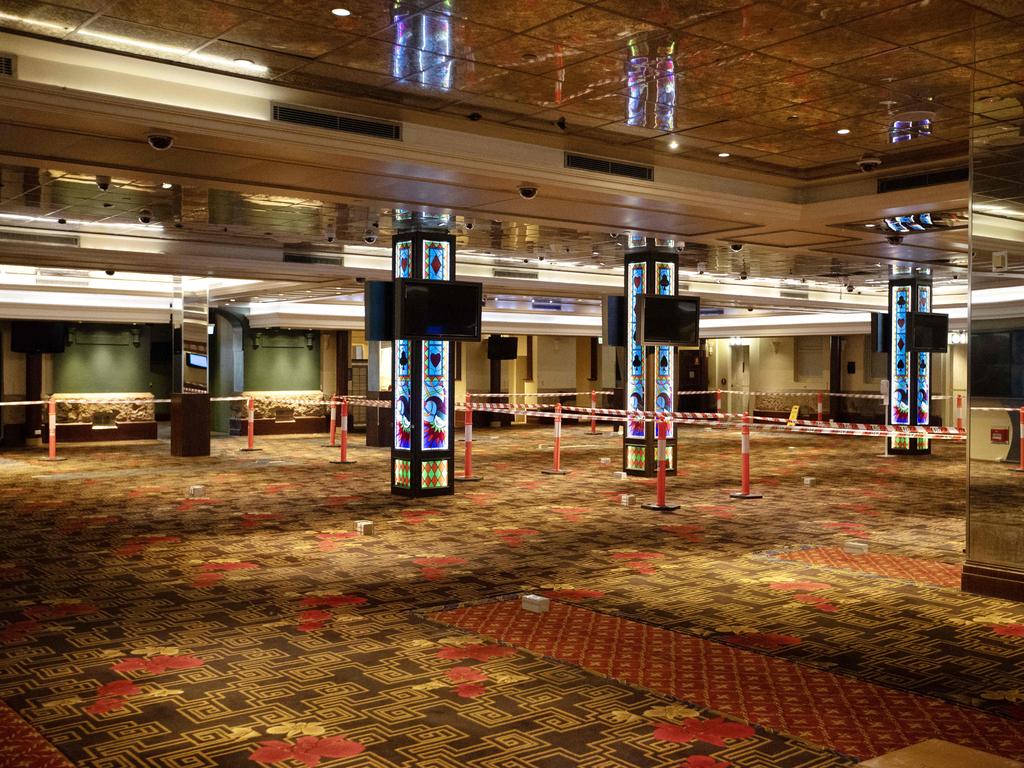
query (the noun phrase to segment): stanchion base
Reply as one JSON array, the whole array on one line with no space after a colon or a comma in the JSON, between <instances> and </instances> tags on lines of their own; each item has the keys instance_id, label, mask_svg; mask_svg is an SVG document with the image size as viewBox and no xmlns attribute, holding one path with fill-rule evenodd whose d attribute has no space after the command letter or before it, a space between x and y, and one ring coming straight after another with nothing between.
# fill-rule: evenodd
<instances>
[{"instance_id":1,"label":"stanchion base","mask_svg":"<svg viewBox=\"0 0 1024 768\"><path fill-rule=\"evenodd\" d=\"M321 447L328 448L332 448L336 450L340 447L336 444L332 444L328 443L326 444L322 444Z\"/></svg>"},{"instance_id":2,"label":"stanchion base","mask_svg":"<svg viewBox=\"0 0 1024 768\"><path fill-rule=\"evenodd\" d=\"M338 459L334 459L328 463L335 464L352 464L357 463L357 461L348 459L344 460Z\"/></svg>"},{"instance_id":3,"label":"stanchion base","mask_svg":"<svg viewBox=\"0 0 1024 768\"><path fill-rule=\"evenodd\" d=\"M583 436L592 437L600 437L604 436L608 434L614 434L609 432L586 432Z\"/></svg>"},{"instance_id":4,"label":"stanchion base","mask_svg":"<svg viewBox=\"0 0 1024 768\"><path fill-rule=\"evenodd\" d=\"M569 474L569 470L562 470L546 469L541 471L543 474L554 475L565 475Z\"/></svg>"},{"instance_id":5,"label":"stanchion base","mask_svg":"<svg viewBox=\"0 0 1024 768\"><path fill-rule=\"evenodd\" d=\"M745 494L741 492L734 492L729 494L731 498L740 499L762 499L764 495L753 493Z\"/></svg>"},{"instance_id":6,"label":"stanchion base","mask_svg":"<svg viewBox=\"0 0 1024 768\"><path fill-rule=\"evenodd\" d=\"M457 476L454 478L456 482L478 482L483 478L476 476L467 477L465 476Z\"/></svg>"},{"instance_id":7,"label":"stanchion base","mask_svg":"<svg viewBox=\"0 0 1024 768\"><path fill-rule=\"evenodd\" d=\"M1020 467L1014 467L1009 469L1011 470L1009 471L1020 472L1024 472L1024 468Z\"/></svg>"},{"instance_id":8,"label":"stanchion base","mask_svg":"<svg viewBox=\"0 0 1024 768\"><path fill-rule=\"evenodd\" d=\"M58 456L53 458L45 457L39 460L46 462L57 462L66 461L67 457Z\"/></svg>"},{"instance_id":9,"label":"stanchion base","mask_svg":"<svg viewBox=\"0 0 1024 768\"><path fill-rule=\"evenodd\" d=\"M238 450L240 450L240 452L258 452L263 450L260 448L243 448Z\"/></svg>"},{"instance_id":10,"label":"stanchion base","mask_svg":"<svg viewBox=\"0 0 1024 768\"><path fill-rule=\"evenodd\" d=\"M647 504L643 504L640 508L653 510L658 511L669 512L677 510L681 508L680 505L667 505Z\"/></svg>"}]
</instances>

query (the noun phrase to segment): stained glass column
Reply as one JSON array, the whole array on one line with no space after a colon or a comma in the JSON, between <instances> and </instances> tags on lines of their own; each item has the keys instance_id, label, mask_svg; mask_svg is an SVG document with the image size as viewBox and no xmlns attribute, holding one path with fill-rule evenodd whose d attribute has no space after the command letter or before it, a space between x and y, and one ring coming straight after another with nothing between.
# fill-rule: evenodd
<instances>
[{"instance_id":1,"label":"stained glass column","mask_svg":"<svg viewBox=\"0 0 1024 768\"><path fill-rule=\"evenodd\" d=\"M626 384L626 409L632 412L672 413L674 409L675 395L675 346L645 346L640 343L637 308L639 296L646 294L676 295L678 258L673 241L631 235L625 255L626 335L627 369ZM653 422L639 416L629 416L627 421L623 445L623 470L630 475L655 476L657 472L657 442ZM676 474L676 426L670 422L666 445L669 474Z\"/></svg>"},{"instance_id":2,"label":"stained glass column","mask_svg":"<svg viewBox=\"0 0 1024 768\"><path fill-rule=\"evenodd\" d=\"M398 339L394 343L394 376L393 399L394 426L391 485L393 494L413 497L454 494L454 442L451 432L454 383L451 362L451 342ZM454 237L442 232L412 231L395 235L393 239L393 277L451 281L455 278L455 250Z\"/></svg>"},{"instance_id":3,"label":"stained glass column","mask_svg":"<svg viewBox=\"0 0 1024 768\"><path fill-rule=\"evenodd\" d=\"M916 311L929 312L931 307L932 284L930 279L910 272L893 276L889 283L889 312L891 321L889 405L887 415L887 424L907 426L928 426L930 421L930 353L917 351L912 348L911 333L912 314ZM889 437L886 452L890 455L930 454L930 442L927 438Z\"/></svg>"}]
</instances>

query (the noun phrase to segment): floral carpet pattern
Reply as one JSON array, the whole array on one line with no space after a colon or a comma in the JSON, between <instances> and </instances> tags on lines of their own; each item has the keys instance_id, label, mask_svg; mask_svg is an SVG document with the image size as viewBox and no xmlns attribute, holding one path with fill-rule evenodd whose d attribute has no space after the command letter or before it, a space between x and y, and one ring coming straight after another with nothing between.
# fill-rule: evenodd
<instances>
[{"instance_id":1,"label":"floral carpet pattern","mask_svg":"<svg viewBox=\"0 0 1024 768\"><path fill-rule=\"evenodd\" d=\"M68 446L62 464L42 463L36 451L5 452L0 482L4 536L0 544L0 699L78 767L143 766L544 766L707 768L813 768L854 764L857 758L746 713L624 680L431 621L431 610L543 590L563 605L584 604L587 611L833 675L836 680L919 694L991 717L1016 735L1024 725L1024 607L847 567L764 556L809 547L837 548L850 537L870 541L872 554L958 564L963 546L963 447L939 443L931 459L877 461L877 441L770 434L753 437L753 478L762 501L730 501L738 479L738 438L727 431L683 430L679 477L669 480L669 498L683 507L669 516L621 503L623 494L650 501L655 489L648 479L615 480L621 445L613 436L589 438L570 426L563 435L563 477L541 474L551 464L549 430L478 430L473 461L482 482L457 488L456 497L414 501L389 496L387 450L363 448L354 436L350 466L332 465L321 436L262 439L260 453L241 453L244 439L217 439L210 459L171 459L166 443ZM356 519L374 520L375 536L355 536ZM188 497L194 484L206 495Z\"/></svg>"}]
</instances>

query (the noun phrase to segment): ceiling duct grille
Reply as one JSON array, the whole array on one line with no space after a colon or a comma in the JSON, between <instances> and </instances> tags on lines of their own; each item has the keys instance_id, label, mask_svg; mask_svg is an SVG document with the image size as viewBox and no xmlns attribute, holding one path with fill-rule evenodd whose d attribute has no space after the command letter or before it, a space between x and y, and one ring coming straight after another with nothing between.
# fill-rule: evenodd
<instances>
[{"instance_id":1,"label":"ceiling duct grille","mask_svg":"<svg viewBox=\"0 0 1024 768\"><path fill-rule=\"evenodd\" d=\"M534 279L539 279L539 273L536 271L494 268L492 271L493 277L498 278Z\"/></svg>"},{"instance_id":2,"label":"ceiling duct grille","mask_svg":"<svg viewBox=\"0 0 1024 768\"><path fill-rule=\"evenodd\" d=\"M877 192L881 193L913 189L943 184L969 181L969 168L965 166L952 169L902 176L879 179L877 183Z\"/></svg>"},{"instance_id":3,"label":"ceiling duct grille","mask_svg":"<svg viewBox=\"0 0 1024 768\"><path fill-rule=\"evenodd\" d=\"M791 290L782 289L779 294L781 298L803 300L809 299L809 291Z\"/></svg>"},{"instance_id":4,"label":"ceiling duct grille","mask_svg":"<svg viewBox=\"0 0 1024 768\"><path fill-rule=\"evenodd\" d=\"M308 264L317 264L337 266L344 266L344 258L341 256L316 255L295 253L284 253L283 258L283 262L289 263Z\"/></svg>"},{"instance_id":5,"label":"ceiling duct grille","mask_svg":"<svg viewBox=\"0 0 1024 768\"><path fill-rule=\"evenodd\" d=\"M8 77L15 78L17 74L17 60L15 56L8 54L0 53L0 77Z\"/></svg>"},{"instance_id":6,"label":"ceiling duct grille","mask_svg":"<svg viewBox=\"0 0 1024 768\"><path fill-rule=\"evenodd\" d=\"M29 243L48 245L56 245L74 247L79 247L80 241L78 236L70 235L44 235L0 230L0 241L8 242Z\"/></svg>"},{"instance_id":7,"label":"ceiling duct grille","mask_svg":"<svg viewBox=\"0 0 1024 768\"><path fill-rule=\"evenodd\" d=\"M315 110L285 105L274 104L273 109L273 119L277 121L378 138L393 140L402 140L402 124L341 113Z\"/></svg>"},{"instance_id":8,"label":"ceiling duct grille","mask_svg":"<svg viewBox=\"0 0 1024 768\"><path fill-rule=\"evenodd\" d=\"M565 153L565 167L574 169L621 176L636 179L649 181L653 179L653 168L648 166L632 164L601 158L571 153Z\"/></svg>"}]
</instances>

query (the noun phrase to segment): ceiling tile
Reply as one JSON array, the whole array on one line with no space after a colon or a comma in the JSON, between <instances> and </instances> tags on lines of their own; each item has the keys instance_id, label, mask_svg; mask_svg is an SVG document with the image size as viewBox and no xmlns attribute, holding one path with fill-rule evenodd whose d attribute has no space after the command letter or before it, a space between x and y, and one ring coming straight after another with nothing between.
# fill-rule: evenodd
<instances>
[{"instance_id":1,"label":"ceiling tile","mask_svg":"<svg viewBox=\"0 0 1024 768\"><path fill-rule=\"evenodd\" d=\"M805 104L791 104L785 108L752 114L748 119L752 121L772 128L784 130L792 130L825 123L835 122L839 116L833 112Z\"/></svg>"},{"instance_id":2,"label":"ceiling tile","mask_svg":"<svg viewBox=\"0 0 1024 768\"><path fill-rule=\"evenodd\" d=\"M452 12L455 16L484 23L494 27L512 32L521 32L561 16L582 10L585 6L572 0L546 0L542 3L530 2L494 2L494 0L457 0L452 6Z\"/></svg>"},{"instance_id":3,"label":"ceiling tile","mask_svg":"<svg viewBox=\"0 0 1024 768\"><path fill-rule=\"evenodd\" d=\"M673 29L698 22L722 12L731 11L753 3L755 0L688 0L684 2L672 2L668 0L599 0L596 5L602 8L630 17L643 20L661 27Z\"/></svg>"},{"instance_id":4,"label":"ceiling tile","mask_svg":"<svg viewBox=\"0 0 1024 768\"><path fill-rule=\"evenodd\" d=\"M806 67L821 68L841 63L848 60L892 49L894 44L848 30L842 27L831 27L798 37L764 48L761 52Z\"/></svg>"},{"instance_id":5,"label":"ceiling tile","mask_svg":"<svg viewBox=\"0 0 1024 768\"><path fill-rule=\"evenodd\" d=\"M948 62L907 47L903 47L840 64L827 68L829 72L871 85L883 85L893 81L950 68Z\"/></svg>"},{"instance_id":6,"label":"ceiling tile","mask_svg":"<svg viewBox=\"0 0 1024 768\"><path fill-rule=\"evenodd\" d=\"M593 52L567 47L563 45L525 35L514 35L475 51L474 59L480 62L531 74L542 74L552 77L559 77L558 73L568 67L593 57Z\"/></svg>"},{"instance_id":7,"label":"ceiling tile","mask_svg":"<svg viewBox=\"0 0 1024 768\"><path fill-rule=\"evenodd\" d=\"M311 58L315 58L358 39L344 32L315 27L295 21L290 21L268 16L259 16L248 20L222 36L225 40Z\"/></svg>"},{"instance_id":8,"label":"ceiling tile","mask_svg":"<svg viewBox=\"0 0 1024 768\"><path fill-rule=\"evenodd\" d=\"M246 16L246 10L208 0L176 0L173 4L154 2L150 0L120 0L104 12L105 16L203 37L216 37L242 22Z\"/></svg>"},{"instance_id":9,"label":"ceiling tile","mask_svg":"<svg viewBox=\"0 0 1024 768\"><path fill-rule=\"evenodd\" d=\"M968 29L940 38L918 43L914 47L932 55L944 57L957 63L968 65L975 61L982 61L1019 52L1024 38L1024 26L1016 22L1002 21L974 29Z\"/></svg>"},{"instance_id":10,"label":"ceiling tile","mask_svg":"<svg viewBox=\"0 0 1024 768\"><path fill-rule=\"evenodd\" d=\"M772 81L794 77L807 72L805 68L754 52L748 52L738 56L718 61L708 65L686 70L685 77L698 80L706 78L716 83L735 89L761 86Z\"/></svg>"},{"instance_id":11,"label":"ceiling tile","mask_svg":"<svg viewBox=\"0 0 1024 768\"><path fill-rule=\"evenodd\" d=\"M771 132L770 128L753 123L739 120L727 120L687 130L681 135L705 139L718 142L727 142L740 141L761 135L765 135Z\"/></svg>"},{"instance_id":12,"label":"ceiling tile","mask_svg":"<svg viewBox=\"0 0 1024 768\"><path fill-rule=\"evenodd\" d=\"M92 14L87 11L25 0L5 0L0 9L3 15L0 19L0 26L12 29L50 36L62 36L88 20Z\"/></svg>"},{"instance_id":13,"label":"ceiling tile","mask_svg":"<svg viewBox=\"0 0 1024 768\"><path fill-rule=\"evenodd\" d=\"M849 29L903 45L908 45L935 38L942 37L961 30L986 25L996 20L995 16L959 0L918 0L851 23Z\"/></svg>"},{"instance_id":14,"label":"ceiling tile","mask_svg":"<svg viewBox=\"0 0 1024 768\"><path fill-rule=\"evenodd\" d=\"M825 22L800 14L791 12L771 3L758 2L738 9L718 14L700 22L686 26L686 32L747 49L757 49L812 32L824 26Z\"/></svg>"},{"instance_id":15,"label":"ceiling tile","mask_svg":"<svg viewBox=\"0 0 1024 768\"><path fill-rule=\"evenodd\" d=\"M379 74L393 76L394 72L396 47L391 43L373 38L355 39L352 43L324 55L319 61ZM419 58L411 53L402 58L414 66ZM411 72L408 68L401 70L401 75L407 75Z\"/></svg>"},{"instance_id":16,"label":"ceiling tile","mask_svg":"<svg viewBox=\"0 0 1024 768\"><path fill-rule=\"evenodd\" d=\"M545 23L529 30L529 35L580 49L591 50L597 53L625 48L633 39L656 30L654 25L607 12L593 7L589 7Z\"/></svg>"},{"instance_id":17,"label":"ceiling tile","mask_svg":"<svg viewBox=\"0 0 1024 768\"><path fill-rule=\"evenodd\" d=\"M905 4L908 0L773 0L776 4L786 9L817 18L829 24L841 24Z\"/></svg>"},{"instance_id":18,"label":"ceiling tile","mask_svg":"<svg viewBox=\"0 0 1024 768\"><path fill-rule=\"evenodd\" d=\"M369 35L393 24L392 11L394 4L384 0L334 0L274 0L265 6L267 12L277 16L328 30L356 35ZM438 0L420 0L415 3L403 2L403 7L409 13L433 6ZM342 5L352 13L348 16L342 17L332 15L331 10Z\"/></svg>"},{"instance_id":19,"label":"ceiling tile","mask_svg":"<svg viewBox=\"0 0 1024 768\"><path fill-rule=\"evenodd\" d=\"M76 31L72 37L76 41L129 53L181 61L185 58L188 52L205 43L205 38L133 23L107 17L98 17Z\"/></svg>"}]
</instances>

